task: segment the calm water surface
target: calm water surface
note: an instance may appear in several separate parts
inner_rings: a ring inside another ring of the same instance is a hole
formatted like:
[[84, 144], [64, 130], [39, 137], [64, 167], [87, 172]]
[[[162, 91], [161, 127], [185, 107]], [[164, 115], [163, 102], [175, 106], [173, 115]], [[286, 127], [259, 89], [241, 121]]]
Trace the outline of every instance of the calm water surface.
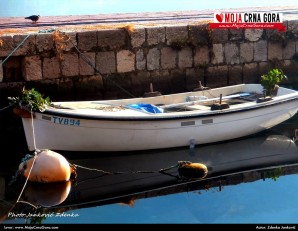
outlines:
[[[21, 203], [15, 204], [17, 197], [20, 193], [23, 183], [17, 183], [6, 187], [6, 193], [1, 202], [1, 216], [7, 216], [3, 223], [8, 224], [124, 224], [171, 224], [175, 223], [208, 224], [244, 223], [261, 224], [294, 224], [298, 222], [298, 199], [297, 195], [298, 187], [298, 149], [295, 143], [295, 131], [297, 127], [298, 116], [295, 117], [265, 132], [243, 139], [211, 145], [198, 146], [194, 149], [184, 148], [156, 151], [119, 154], [109, 156], [104, 154], [99, 158], [87, 156], [73, 157], [71, 153], [65, 153], [70, 163], [78, 164], [76, 181], [68, 185], [33, 186], [28, 184], [25, 189], [21, 199], [39, 207], [37, 209], [27, 204]], [[174, 166], [177, 160], [205, 163], [209, 171], [207, 177], [202, 179], [186, 179], [182, 177]], [[92, 169], [98, 169], [113, 172], [128, 172], [123, 174], [105, 175], [98, 172], [81, 168], [81, 166]], [[154, 170], [171, 167], [167, 174], [161, 174]], [[152, 173], [130, 173], [137, 171], [148, 171]]]

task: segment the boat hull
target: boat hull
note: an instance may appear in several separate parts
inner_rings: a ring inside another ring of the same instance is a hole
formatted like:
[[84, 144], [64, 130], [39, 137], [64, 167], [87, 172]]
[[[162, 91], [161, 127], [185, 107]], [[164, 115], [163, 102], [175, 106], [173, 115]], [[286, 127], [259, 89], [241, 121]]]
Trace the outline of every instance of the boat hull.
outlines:
[[221, 111], [212, 114], [185, 116], [175, 118], [141, 119], [106, 119], [94, 118], [90, 119], [72, 116], [56, 115], [35, 112], [35, 118], [22, 118], [27, 142], [29, 150], [42, 149], [62, 150], [71, 151], [130, 151], [169, 148], [218, 142], [246, 136], [268, 129], [289, 119], [297, 112], [297, 99], [282, 102], [263, 107], [252, 108], [244, 110], [236, 110], [225, 113]]

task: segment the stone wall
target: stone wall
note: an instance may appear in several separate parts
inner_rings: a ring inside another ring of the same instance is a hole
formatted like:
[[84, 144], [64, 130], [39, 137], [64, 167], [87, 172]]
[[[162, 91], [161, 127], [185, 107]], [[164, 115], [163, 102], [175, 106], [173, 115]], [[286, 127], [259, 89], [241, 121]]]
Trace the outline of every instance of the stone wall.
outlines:
[[[288, 83], [297, 82], [298, 52], [298, 20], [284, 21], [287, 28], [287, 32], [279, 32], [275, 30], [249, 29], [211, 30], [204, 23], [167, 26], [125, 27], [116, 29], [96, 30], [56, 33], [52, 32], [44, 33], [32, 33], [18, 49], [0, 67], [0, 85], [1, 95], [16, 94], [24, 85], [35, 88], [54, 99], [76, 100], [81, 99], [109, 99], [126, 97], [140, 96], [149, 91], [149, 86], [152, 81], [155, 90], [164, 94], [190, 91], [197, 87], [199, 82], [209, 87], [216, 87], [241, 83], [257, 83], [262, 75], [270, 69], [276, 67], [282, 68], [289, 78]], [[17, 46], [24, 40], [27, 34], [20, 34], [16, 35], [1, 35], [2, 44], [0, 51], [0, 60], [4, 60], [11, 52]]]

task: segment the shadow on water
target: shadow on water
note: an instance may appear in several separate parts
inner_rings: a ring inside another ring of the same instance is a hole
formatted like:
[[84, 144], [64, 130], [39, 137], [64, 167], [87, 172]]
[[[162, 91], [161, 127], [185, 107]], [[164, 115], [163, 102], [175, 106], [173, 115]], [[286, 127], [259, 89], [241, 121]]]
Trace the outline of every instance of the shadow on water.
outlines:
[[[110, 156], [105, 153], [88, 153], [85, 157], [83, 152], [73, 156], [73, 153], [64, 153], [70, 163], [77, 165], [77, 176], [74, 182], [70, 182], [55, 184], [40, 184], [28, 183], [20, 197], [19, 203], [15, 204], [24, 184], [23, 180], [10, 186], [8, 183], [19, 162], [15, 162], [16, 158], [7, 165], [8, 173], [1, 178], [2, 185], [0, 219], [6, 223], [17, 221], [22, 222], [37, 223], [47, 219], [46, 215], [72, 211], [84, 208], [88, 208], [117, 203], [133, 206], [136, 200], [199, 190], [205, 191], [216, 187], [220, 192], [224, 186], [241, 184], [245, 182], [252, 182], [268, 178], [275, 180], [284, 175], [294, 174], [298, 173], [298, 149], [295, 143], [295, 132], [297, 127], [298, 115], [280, 125], [259, 134], [241, 139], [209, 145], [201, 145], [192, 149], [186, 148], [179, 148], [162, 150], [126, 153], [114, 153]], [[207, 166], [208, 172], [206, 177], [187, 178], [179, 173], [179, 161], [189, 161], [193, 163], [201, 163]], [[34, 217], [27, 218], [28, 214], [38, 214]], [[168, 169], [161, 173], [162, 169]]]

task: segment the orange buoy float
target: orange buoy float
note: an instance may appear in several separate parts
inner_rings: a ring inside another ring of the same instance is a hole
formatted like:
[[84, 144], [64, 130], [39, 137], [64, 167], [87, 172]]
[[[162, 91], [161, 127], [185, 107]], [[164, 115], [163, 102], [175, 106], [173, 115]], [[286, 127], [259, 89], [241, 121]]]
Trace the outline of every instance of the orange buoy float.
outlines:
[[[50, 150], [42, 150], [34, 156], [32, 156], [28, 159], [22, 162], [19, 166], [19, 172], [21, 172], [24, 177], [28, 178], [29, 181], [34, 182], [45, 183], [60, 182], [64, 182], [69, 181], [74, 170], [72, 168], [67, 160], [60, 154]], [[33, 162], [34, 164], [32, 168]]]
[[55, 206], [60, 204], [65, 201], [69, 194], [71, 187], [71, 181], [66, 181], [68, 182], [63, 182], [48, 184], [34, 183], [28, 184], [24, 191], [23, 198], [26, 201], [36, 206], [49, 207]]

